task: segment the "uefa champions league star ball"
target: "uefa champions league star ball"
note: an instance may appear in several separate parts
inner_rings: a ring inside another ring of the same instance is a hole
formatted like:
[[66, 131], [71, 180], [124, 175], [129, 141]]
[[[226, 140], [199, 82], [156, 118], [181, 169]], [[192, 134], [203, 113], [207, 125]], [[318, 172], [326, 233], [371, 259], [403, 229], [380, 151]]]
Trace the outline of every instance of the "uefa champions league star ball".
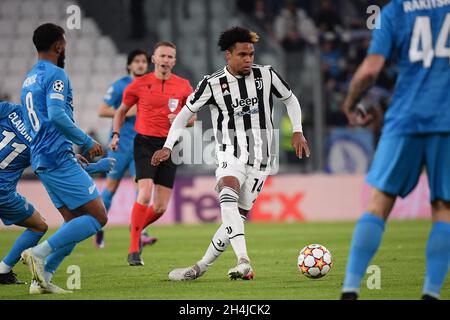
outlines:
[[311, 244], [304, 247], [300, 252], [298, 258], [298, 267], [302, 274], [310, 278], [318, 279], [324, 276], [331, 270], [333, 262], [332, 260], [332, 256], [329, 250], [323, 246], [319, 244]]

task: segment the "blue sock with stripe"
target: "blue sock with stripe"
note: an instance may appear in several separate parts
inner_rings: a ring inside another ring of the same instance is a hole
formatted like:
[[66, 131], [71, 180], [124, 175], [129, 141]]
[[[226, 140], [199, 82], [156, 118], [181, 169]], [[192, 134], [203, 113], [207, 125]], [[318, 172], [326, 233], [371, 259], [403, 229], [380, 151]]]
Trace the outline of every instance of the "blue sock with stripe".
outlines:
[[426, 250], [426, 272], [423, 293], [439, 299], [441, 289], [445, 280], [449, 268], [450, 258], [450, 223], [440, 221], [435, 223], [434, 223], [428, 239]]
[[107, 212], [108, 212], [110, 208], [112, 203], [112, 199], [114, 195], [114, 193], [110, 192], [106, 187], [102, 192], [101, 196]]
[[19, 260], [23, 251], [27, 249], [36, 245], [46, 232], [35, 232], [27, 228], [16, 240], [13, 245], [7, 256], [3, 260], [4, 263], [10, 267], [14, 267]]
[[385, 221], [382, 219], [370, 213], [364, 213], [359, 220], [356, 225], [354, 232], [348, 261], [343, 289], [343, 292], [359, 292], [360, 285], [361, 281], [364, 276], [369, 263], [375, 254], [381, 242], [384, 231]]

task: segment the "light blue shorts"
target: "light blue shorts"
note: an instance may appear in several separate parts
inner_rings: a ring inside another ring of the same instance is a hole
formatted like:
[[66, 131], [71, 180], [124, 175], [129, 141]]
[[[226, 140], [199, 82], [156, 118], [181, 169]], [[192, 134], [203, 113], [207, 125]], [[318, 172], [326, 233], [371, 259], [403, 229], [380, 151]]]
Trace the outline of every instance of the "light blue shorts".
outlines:
[[16, 192], [12, 192], [4, 194], [0, 194], [0, 218], [5, 225], [11, 225], [19, 223], [31, 217], [35, 210], [32, 204], [27, 201], [23, 196]]
[[41, 181], [44, 185], [50, 197], [56, 208], [60, 208], [65, 206], [70, 210], [75, 209], [99, 197], [99, 193], [94, 181], [82, 167], [78, 163], [75, 159], [70, 157], [56, 168], [46, 169], [39, 169], [35, 171]]
[[111, 157], [117, 160], [113, 168], [107, 176], [109, 178], [116, 180], [121, 180], [128, 169], [132, 177], [136, 176], [134, 157], [133, 150], [129, 151], [125, 150], [126, 151], [120, 151], [120, 148], [118, 152], [114, 152], [110, 150], [108, 152], [108, 157]]
[[430, 188], [431, 202], [438, 200], [450, 201], [450, 133], [437, 133], [435, 134], [422, 134], [386, 137], [382, 136], [376, 151], [375, 156], [367, 177], [367, 182], [378, 189], [392, 195], [406, 197], [416, 186], [424, 167], [426, 168]]

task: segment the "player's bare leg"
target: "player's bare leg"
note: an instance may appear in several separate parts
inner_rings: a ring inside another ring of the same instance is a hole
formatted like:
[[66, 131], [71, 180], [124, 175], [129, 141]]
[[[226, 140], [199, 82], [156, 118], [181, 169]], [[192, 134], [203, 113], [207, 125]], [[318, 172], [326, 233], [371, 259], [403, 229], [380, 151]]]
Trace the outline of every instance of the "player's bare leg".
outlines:
[[374, 215], [384, 220], [387, 220], [395, 203], [396, 197], [375, 188], [373, 188], [370, 196], [366, 212], [369, 212]]
[[16, 225], [28, 229], [17, 238], [10, 251], [4, 259], [5, 260], [0, 261], [0, 284], [25, 284], [25, 282], [18, 280], [15, 273], [12, 270], [15, 264], [20, 260], [20, 256], [23, 250], [38, 243], [41, 238], [47, 231], [48, 227], [41, 215], [35, 210], [30, 217], [16, 224]]
[[[118, 180], [107, 177], [105, 186], [105, 190], [102, 193], [102, 198], [105, 205], [105, 206], [107, 213], [109, 209], [111, 204], [112, 198], [116, 192], [119, 186], [121, 180]], [[94, 244], [97, 248], [101, 249], [104, 248], [104, 232], [105, 231], [101, 230], [94, 236]]]

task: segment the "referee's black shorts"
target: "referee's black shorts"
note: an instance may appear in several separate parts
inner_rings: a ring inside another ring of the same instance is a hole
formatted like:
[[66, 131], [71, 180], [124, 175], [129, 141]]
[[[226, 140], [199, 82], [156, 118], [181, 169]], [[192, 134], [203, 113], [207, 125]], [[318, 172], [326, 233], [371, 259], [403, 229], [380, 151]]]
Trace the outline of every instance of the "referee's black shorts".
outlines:
[[151, 166], [151, 159], [154, 153], [162, 148], [167, 138], [164, 138], [137, 134], [134, 140], [134, 156], [136, 171], [136, 181], [143, 179], [152, 179], [155, 184], [164, 186], [169, 188], [173, 188], [177, 167], [170, 158], [166, 161], [160, 163], [159, 166]]

